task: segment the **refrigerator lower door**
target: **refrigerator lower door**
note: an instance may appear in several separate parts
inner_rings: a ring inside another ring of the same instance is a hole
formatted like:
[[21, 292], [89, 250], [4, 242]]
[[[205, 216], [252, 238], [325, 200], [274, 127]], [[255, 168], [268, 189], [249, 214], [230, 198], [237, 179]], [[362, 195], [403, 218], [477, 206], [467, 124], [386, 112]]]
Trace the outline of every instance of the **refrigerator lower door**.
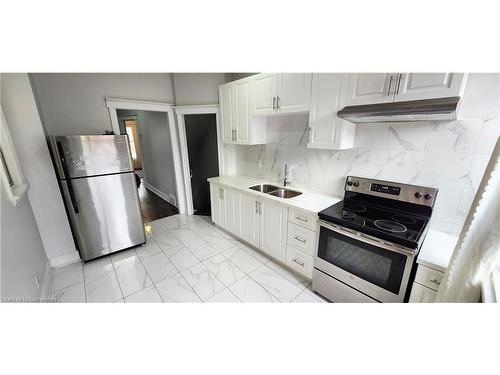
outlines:
[[134, 173], [124, 173], [111, 175], [65, 180], [60, 181], [67, 206], [74, 235], [78, 245], [81, 257], [85, 261], [146, 242], [142, 217]]

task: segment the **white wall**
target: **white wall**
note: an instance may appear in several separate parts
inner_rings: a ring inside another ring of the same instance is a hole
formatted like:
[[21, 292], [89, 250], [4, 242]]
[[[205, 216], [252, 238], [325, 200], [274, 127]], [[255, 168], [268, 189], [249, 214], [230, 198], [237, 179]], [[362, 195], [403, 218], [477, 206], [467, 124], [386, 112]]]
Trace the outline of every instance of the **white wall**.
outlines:
[[1, 187], [0, 226], [1, 282], [1, 298], [40, 298], [41, 291], [35, 281], [35, 275], [42, 284], [44, 273], [47, 260], [42, 242], [29, 200], [26, 196], [18, 202], [17, 206], [13, 206], [6, 193], [3, 182]]
[[456, 233], [460, 230], [496, 141], [500, 133], [500, 74], [470, 74], [463, 99], [461, 120], [448, 122], [395, 123], [373, 124], [357, 124], [354, 149], [340, 151], [314, 150], [306, 148], [308, 137], [308, 115], [292, 115], [268, 118], [268, 144], [260, 146], [237, 146], [237, 174], [259, 177], [276, 182], [282, 181], [284, 164], [289, 163], [292, 185], [339, 197], [343, 196], [343, 189], [346, 175], [362, 176], [439, 188], [432, 224], [434, 228], [448, 232]]
[[104, 101], [106, 97], [112, 97], [173, 103], [174, 99], [171, 82], [170, 73], [42, 73], [33, 73], [32, 77], [45, 126], [48, 135], [102, 134], [104, 130], [111, 130], [111, 124], [108, 111]]
[[229, 78], [228, 74], [224, 73], [172, 73], [176, 105], [193, 105], [214, 104], [218, 104], [218, 86], [227, 82]]
[[26, 73], [18, 74], [2, 74], [2, 85], [1, 102], [4, 113], [25, 177], [29, 184], [28, 195], [38, 227], [47, 257], [53, 265], [79, 257], [76, 251], [62, 199], [43, 130], [28, 77]]

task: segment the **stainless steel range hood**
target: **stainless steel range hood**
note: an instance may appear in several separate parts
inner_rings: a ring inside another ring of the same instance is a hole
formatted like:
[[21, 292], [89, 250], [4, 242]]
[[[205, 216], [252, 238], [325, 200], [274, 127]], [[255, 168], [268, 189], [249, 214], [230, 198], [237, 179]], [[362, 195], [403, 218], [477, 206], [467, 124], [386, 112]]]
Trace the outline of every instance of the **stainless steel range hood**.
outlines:
[[354, 123], [359, 123], [396, 122], [404, 122], [434, 120], [445, 121], [456, 120], [457, 116], [457, 109], [460, 101], [460, 97], [442, 98], [400, 102], [373, 104], [369, 105], [348, 106], [337, 112], [337, 116]]

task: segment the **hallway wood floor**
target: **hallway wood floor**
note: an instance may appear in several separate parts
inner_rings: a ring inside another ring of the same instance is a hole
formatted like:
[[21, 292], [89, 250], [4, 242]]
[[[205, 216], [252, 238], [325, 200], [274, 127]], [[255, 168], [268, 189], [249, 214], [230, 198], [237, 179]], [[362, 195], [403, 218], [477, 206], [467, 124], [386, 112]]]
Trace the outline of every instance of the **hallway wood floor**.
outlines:
[[138, 191], [141, 207], [143, 219], [145, 223], [160, 219], [166, 217], [178, 214], [178, 209], [173, 205], [146, 188], [142, 180]]

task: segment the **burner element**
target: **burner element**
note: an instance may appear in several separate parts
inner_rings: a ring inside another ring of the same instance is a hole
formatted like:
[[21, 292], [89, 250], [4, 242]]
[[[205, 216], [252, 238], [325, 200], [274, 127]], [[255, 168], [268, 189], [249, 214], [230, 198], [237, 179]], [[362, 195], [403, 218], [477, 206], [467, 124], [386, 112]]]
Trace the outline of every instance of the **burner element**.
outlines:
[[366, 210], [366, 207], [358, 203], [346, 201], [343, 202], [343, 207], [344, 209], [349, 211], [358, 213], [367, 211]]
[[407, 229], [405, 226], [399, 223], [393, 221], [387, 220], [374, 220], [374, 225], [379, 228], [390, 232], [399, 233], [405, 232]]
[[392, 218], [392, 219], [400, 223], [411, 225], [416, 223], [416, 220], [410, 217], [402, 215], [395, 215], [390, 217]]

